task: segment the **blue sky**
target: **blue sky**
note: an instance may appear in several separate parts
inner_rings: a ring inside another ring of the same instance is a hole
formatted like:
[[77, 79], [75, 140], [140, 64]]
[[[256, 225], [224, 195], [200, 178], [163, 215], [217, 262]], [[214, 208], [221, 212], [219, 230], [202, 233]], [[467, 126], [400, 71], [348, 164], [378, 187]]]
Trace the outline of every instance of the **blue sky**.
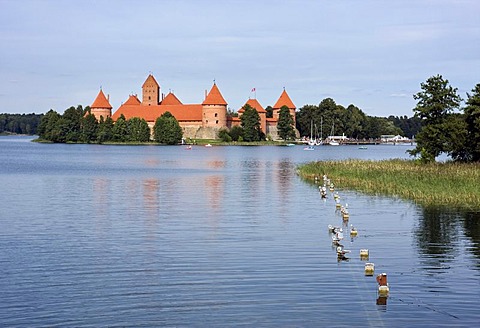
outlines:
[[415, 102], [412, 95], [420, 90], [420, 84], [432, 75], [441, 74], [455, 87], [463, 98], [480, 80], [480, 0], [407, 0], [375, 1], [371, 0], [299, 1], [203, 1], [199, 0], [153, 1], [58, 1], [0, 0], [0, 113], [43, 113], [52, 108], [61, 113], [71, 105], [91, 105], [101, 86], [115, 110], [133, 93], [141, 95], [141, 86], [149, 73], [153, 73], [165, 94], [172, 90], [183, 103], [199, 103], [203, 101], [205, 89], [210, 89], [214, 79], [232, 110], [237, 110], [254, 94], [250, 91], [255, 87], [257, 99], [264, 107], [275, 104], [284, 86], [298, 109], [307, 104], [317, 104], [327, 96], [344, 106], [355, 105], [371, 116], [412, 115]]

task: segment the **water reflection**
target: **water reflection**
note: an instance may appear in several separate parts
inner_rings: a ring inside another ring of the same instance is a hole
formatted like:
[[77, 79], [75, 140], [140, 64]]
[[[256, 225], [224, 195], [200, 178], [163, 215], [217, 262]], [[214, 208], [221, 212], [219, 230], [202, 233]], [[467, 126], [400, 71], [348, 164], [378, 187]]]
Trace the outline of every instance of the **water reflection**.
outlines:
[[469, 249], [475, 257], [476, 261], [476, 268], [480, 270], [480, 212], [465, 212], [464, 215], [464, 222], [465, 234], [471, 241], [471, 246]]
[[448, 209], [441, 207], [429, 206], [421, 209], [421, 214], [419, 218], [415, 233], [418, 250], [421, 255], [420, 259], [423, 265], [429, 270], [436, 273], [443, 273], [450, 267], [449, 263], [457, 257], [463, 252], [464, 241], [465, 237], [471, 240], [471, 246], [466, 250], [476, 257], [476, 268], [480, 269], [480, 214], [477, 212], [471, 212], [462, 210]]

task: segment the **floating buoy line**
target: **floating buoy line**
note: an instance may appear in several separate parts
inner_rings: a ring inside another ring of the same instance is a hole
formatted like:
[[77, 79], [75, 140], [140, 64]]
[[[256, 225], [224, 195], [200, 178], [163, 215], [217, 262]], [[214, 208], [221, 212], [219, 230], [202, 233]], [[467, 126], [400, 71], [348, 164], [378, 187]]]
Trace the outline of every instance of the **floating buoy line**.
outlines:
[[[328, 198], [328, 190], [332, 194], [335, 204], [335, 211], [339, 213], [342, 219], [342, 225], [340, 226], [328, 225], [328, 230], [331, 235], [332, 245], [336, 252], [338, 262], [349, 261], [349, 255], [352, 250], [347, 250], [343, 244], [344, 236], [344, 227], [346, 235], [350, 235], [351, 241], [358, 237], [359, 232], [351, 223], [349, 226], [350, 215], [347, 202], [342, 206], [340, 194], [335, 189], [335, 184], [325, 175], [323, 175], [323, 184], [316, 175], [314, 179], [316, 184], [319, 184], [318, 190], [322, 199], [325, 200]], [[390, 289], [387, 280], [387, 273], [382, 272], [376, 276], [377, 288], [377, 305], [386, 305], [386, 300], [389, 295]], [[364, 275], [368, 277], [375, 275], [375, 264], [370, 261], [370, 253], [368, 249], [360, 249], [359, 257], [361, 261], [365, 261], [364, 268]]]

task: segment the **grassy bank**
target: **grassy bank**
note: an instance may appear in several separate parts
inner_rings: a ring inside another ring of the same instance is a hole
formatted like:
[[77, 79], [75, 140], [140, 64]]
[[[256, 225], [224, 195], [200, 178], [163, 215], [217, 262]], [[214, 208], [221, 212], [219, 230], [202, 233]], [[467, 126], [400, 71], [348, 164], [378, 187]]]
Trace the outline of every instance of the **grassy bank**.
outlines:
[[434, 163], [423, 165], [411, 160], [392, 160], [376, 161], [354, 160], [345, 160], [341, 161], [326, 161], [309, 163], [300, 166], [298, 172], [301, 177], [313, 181], [315, 176], [321, 178], [324, 173], [339, 187], [352, 189], [372, 194], [383, 194], [411, 200], [424, 205], [443, 205], [466, 208], [480, 209], [480, 164]]

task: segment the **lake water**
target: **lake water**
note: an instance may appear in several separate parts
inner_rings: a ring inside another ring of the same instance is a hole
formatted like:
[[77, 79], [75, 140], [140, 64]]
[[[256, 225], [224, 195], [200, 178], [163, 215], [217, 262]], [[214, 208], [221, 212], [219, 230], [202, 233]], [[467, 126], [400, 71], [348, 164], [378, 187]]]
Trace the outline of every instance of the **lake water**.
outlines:
[[[366, 195], [338, 188], [342, 204], [348, 203], [351, 223], [358, 229], [358, 238], [350, 239], [346, 225], [344, 244], [351, 252], [348, 261], [338, 261], [327, 226], [344, 224], [331, 196], [325, 201], [320, 199], [317, 186], [306, 183], [295, 174], [297, 164], [313, 160], [353, 158], [376, 159], [406, 157], [407, 146], [377, 145], [364, 150], [355, 146], [319, 147], [314, 151], [303, 151], [303, 147], [194, 147], [190, 151], [181, 146], [119, 146], [40, 144], [30, 142], [31, 137], [0, 137], [0, 325], [20, 327], [165, 326], [223, 327], [228, 326], [268, 327], [375, 326], [395, 327], [416, 326], [474, 326], [480, 322], [480, 212], [461, 213], [437, 208], [423, 208], [412, 203], [392, 198]], [[387, 272], [390, 291], [388, 298], [378, 297], [375, 276], [364, 276], [365, 260], [360, 259], [359, 250], [370, 249], [369, 262], [375, 263], [375, 274]]]

